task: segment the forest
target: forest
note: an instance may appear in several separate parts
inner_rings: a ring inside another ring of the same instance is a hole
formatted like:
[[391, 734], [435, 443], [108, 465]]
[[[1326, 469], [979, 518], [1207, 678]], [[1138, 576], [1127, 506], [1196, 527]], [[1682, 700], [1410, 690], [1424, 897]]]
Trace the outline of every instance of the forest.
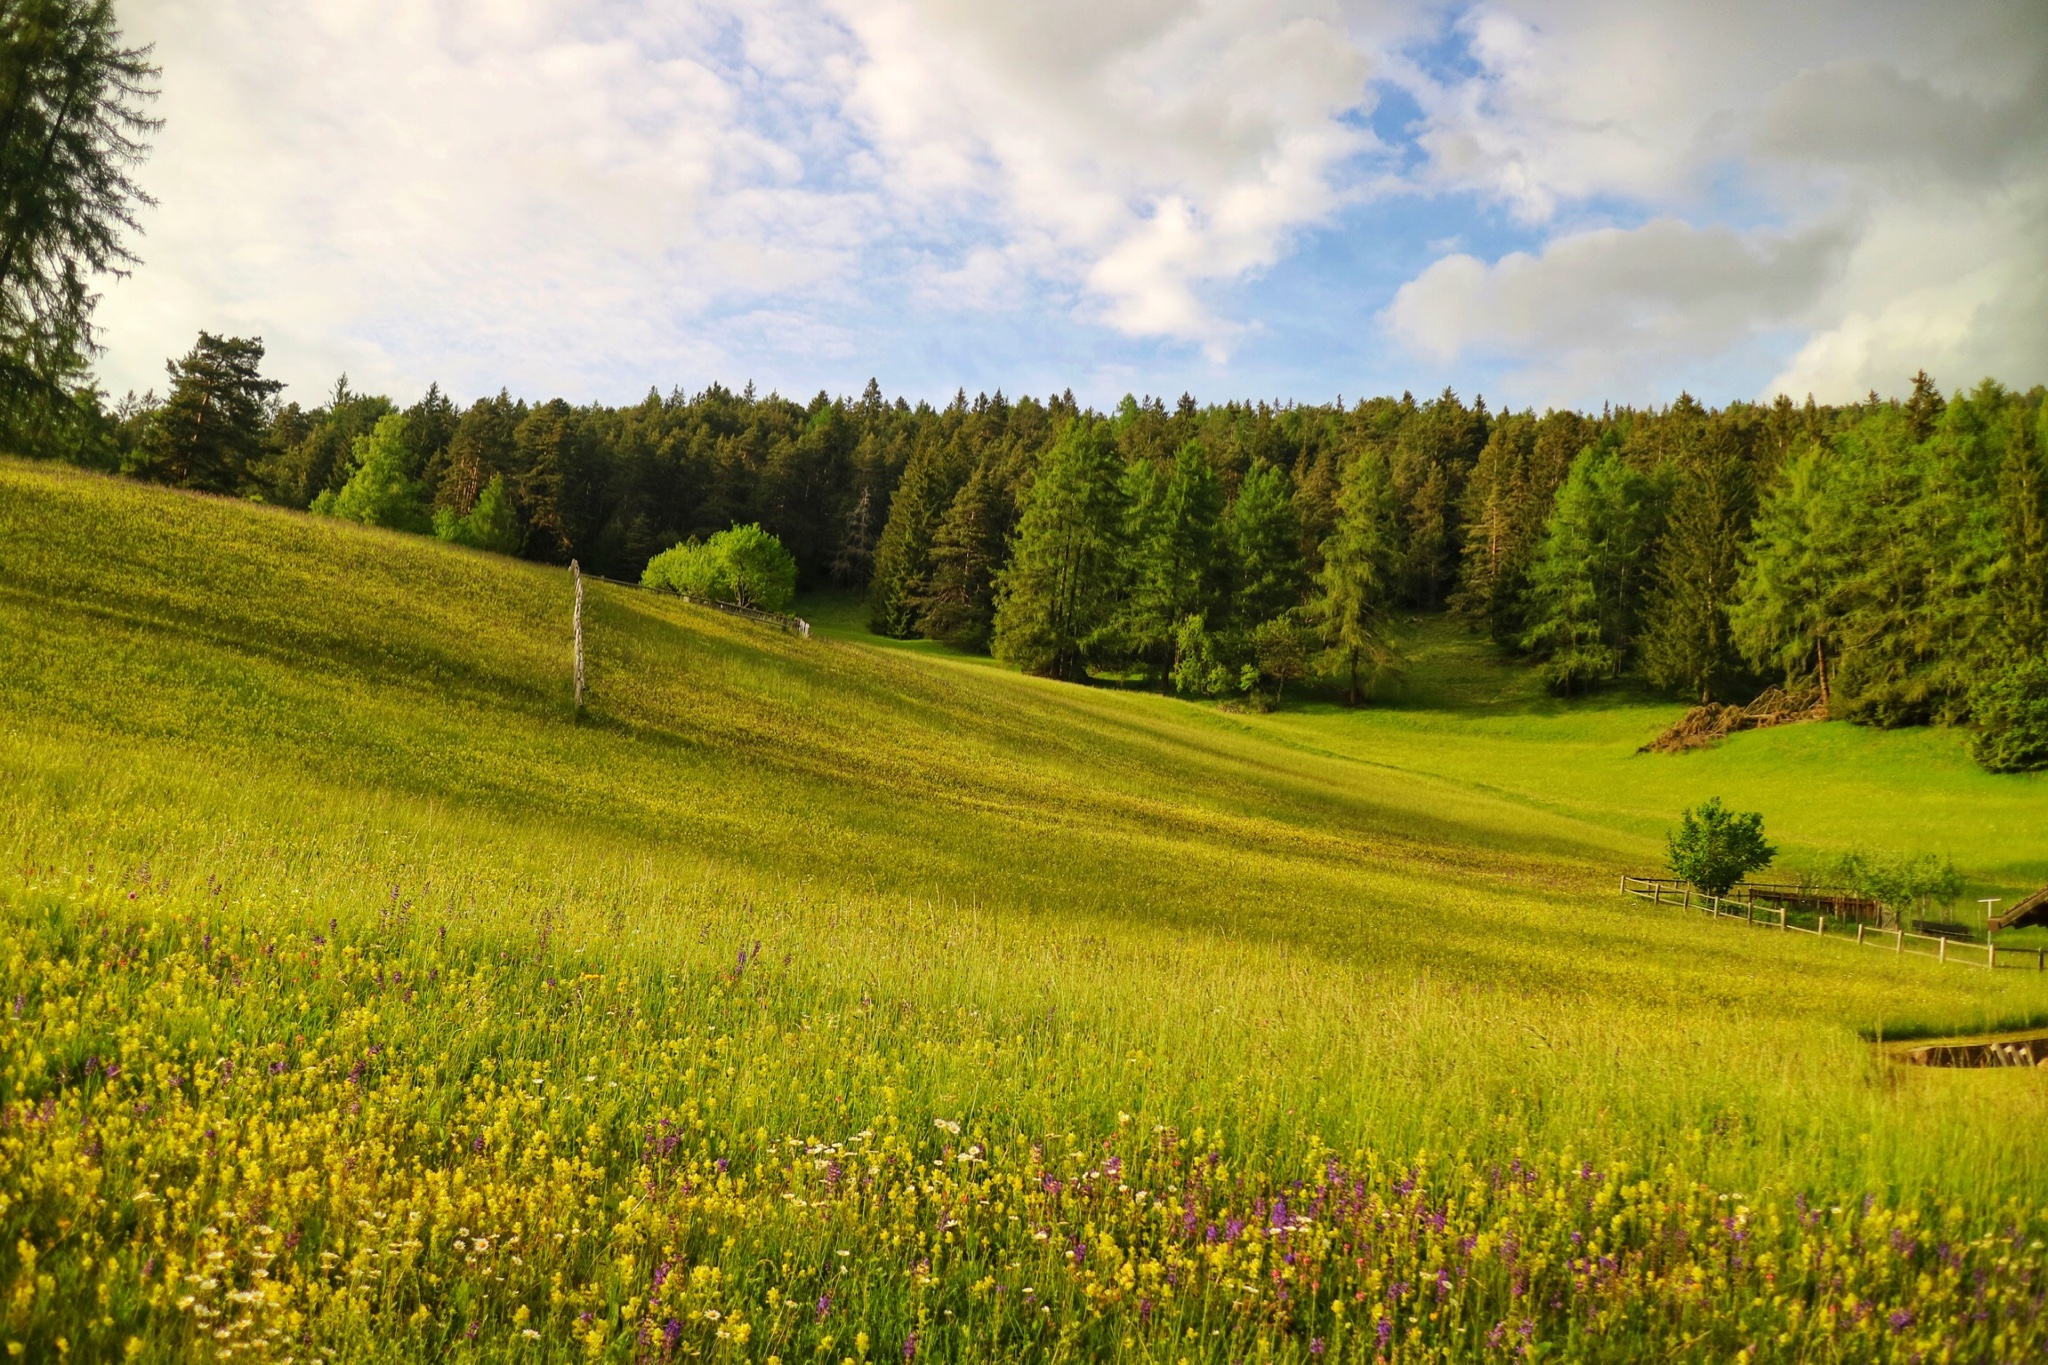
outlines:
[[2048, 764], [2048, 428], [2041, 387], [2019, 394], [1991, 380], [1947, 395], [1923, 372], [1905, 401], [1704, 405], [1685, 393], [1663, 408], [1495, 413], [1452, 392], [1324, 405], [1127, 398], [1106, 414], [1073, 399], [958, 395], [944, 408], [887, 399], [872, 380], [858, 399], [819, 394], [806, 403], [714, 385], [618, 407], [495, 396], [460, 407], [435, 386], [408, 407], [339, 382], [317, 407], [279, 401], [258, 340], [201, 335], [160, 397], [131, 398], [56, 447], [75, 461], [185, 488], [297, 507], [636, 581], [657, 553], [743, 525], [758, 525], [788, 549], [801, 588], [865, 592], [876, 632], [937, 640], [1061, 679], [1109, 678], [1270, 705], [1294, 679], [1320, 679], [1355, 705], [1400, 664], [1397, 626], [1406, 615], [1450, 611], [1568, 695], [1628, 682], [1694, 701], [1743, 702], [1767, 684], [1818, 695], [1832, 716], [1875, 725], [1972, 724], [1979, 760], [2002, 771]]

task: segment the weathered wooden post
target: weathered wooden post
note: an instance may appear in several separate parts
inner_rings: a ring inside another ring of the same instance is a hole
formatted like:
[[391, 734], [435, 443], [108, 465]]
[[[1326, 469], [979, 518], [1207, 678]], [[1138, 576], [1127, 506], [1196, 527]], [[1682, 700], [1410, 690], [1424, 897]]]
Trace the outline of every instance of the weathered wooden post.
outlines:
[[1949, 939], [1944, 935], [1937, 936], [1938, 948], [1938, 961], [1944, 963], [1946, 959], [1946, 945]]
[[573, 633], [573, 670], [575, 711], [580, 715], [583, 704], [585, 673], [583, 633], [583, 585], [578, 562], [573, 559], [570, 566], [574, 588], [574, 602], [572, 623]]

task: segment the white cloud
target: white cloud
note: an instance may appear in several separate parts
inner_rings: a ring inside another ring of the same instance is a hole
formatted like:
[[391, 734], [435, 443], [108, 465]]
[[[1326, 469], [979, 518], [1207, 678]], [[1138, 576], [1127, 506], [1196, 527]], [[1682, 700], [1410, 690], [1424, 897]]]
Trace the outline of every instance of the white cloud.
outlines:
[[1243, 277], [1275, 262], [1293, 232], [1327, 218], [1344, 198], [1341, 173], [1372, 139], [1341, 117], [1366, 103], [1369, 63], [1329, 3], [1222, 1], [1118, 4], [1084, 0], [1029, 6], [992, 6], [953, 0], [835, 0], [835, 9], [865, 49], [850, 105], [897, 177], [897, 190], [931, 202], [989, 204], [1014, 245], [1004, 256], [982, 252], [970, 301], [990, 297], [992, 267], [1080, 282], [1100, 319], [1127, 335], [1201, 342], [1220, 359], [1236, 327], [1204, 306], [1202, 286]]
[[1635, 230], [1599, 229], [1558, 237], [1537, 254], [1514, 252], [1490, 266], [1465, 253], [1442, 258], [1400, 289], [1386, 314], [1399, 338], [1441, 362], [1473, 350], [1523, 357], [1545, 386], [1614, 393], [1666, 371], [1671, 364], [1737, 344], [1755, 332], [1784, 325], [1806, 313], [1838, 267], [1845, 243], [1839, 233], [1821, 229], [1790, 238], [1761, 238], [1724, 228], [1697, 229], [1674, 219], [1660, 219]]
[[[2048, 314], [2039, 305], [2048, 241], [2039, 227], [2048, 175], [2048, 13], [2031, 0], [1945, 6], [1820, 4], [1529, 4], [1494, 0], [1461, 19], [1476, 72], [1441, 80], [1412, 65], [1399, 74], [1425, 108], [1423, 188], [1478, 193], [1549, 236], [1544, 248], [1486, 265], [1470, 256], [1444, 256], [1401, 290], [1382, 318], [1395, 335], [1440, 360], [1490, 356], [1508, 366], [1510, 388], [1525, 396], [1580, 401], [1604, 390], [1650, 396], [1790, 335], [1794, 354], [1759, 391], [1811, 389], [1826, 400], [1897, 388], [1921, 364], [1964, 380], [1991, 371], [2023, 384], [2048, 376]], [[1573, 223], [1589, 214], [1650, 217], [1640, 228], [1588, 230]]]

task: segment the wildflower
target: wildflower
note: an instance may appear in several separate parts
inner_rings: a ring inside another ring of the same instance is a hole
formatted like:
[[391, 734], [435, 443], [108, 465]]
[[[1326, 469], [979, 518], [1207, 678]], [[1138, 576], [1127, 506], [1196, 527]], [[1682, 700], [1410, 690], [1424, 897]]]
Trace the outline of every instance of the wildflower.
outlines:
[[917, 1354], [918, 1338], [916, 1334], [912, 1333], [905, 1340], [902, 1349], [902, 1356], [905, 1361], [912, 1361]]

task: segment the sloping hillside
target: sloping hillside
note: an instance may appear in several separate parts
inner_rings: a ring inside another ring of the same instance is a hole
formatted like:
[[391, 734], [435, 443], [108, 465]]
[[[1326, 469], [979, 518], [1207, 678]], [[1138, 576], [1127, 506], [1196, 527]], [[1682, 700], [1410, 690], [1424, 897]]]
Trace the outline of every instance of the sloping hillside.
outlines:
[[[717, 1270], [688, 1329], [710, 1355], [853, 1350], [820, 1297], [860, 1303], [874, 1350], [953, 1340], [956, 1354], [1044, 1353], [1163, 1352], [1197, 1323], [1091, 1261], [1029, 1236], [1071, 1216], [1118, 1237], [1137, 1278], [1145, 1214], [1032, 1205], [971, 1225], [978, 1261], [949, 1230], [783, 1181], [786, 1149], [894, 1133], [897, 1163], [1007, 1151], [1049, 1199], [1047, 1142], [1187, 1179], [1164, 1132], [1211, 1150], [1261, 1202], [1327, 1158], [1397, 1177], [1417, 1162], [1538, 1162], [1652, 1176], [1670, 1206], [1878, 1196], [1877, 1217], [1948, 1205], [1983, 1230], [2048, 1194], [2048, 1163], [2019, 1134], [2048, 1116], [2033, 1075], [1898, 1074], [1856, 1032], [2048, 1015], [2048, 982], [2029, 972], [1967, 972], [1644, 910], [1611, 894], [1615, 871], [1653, 864], [1670, 815], [1701, 795], [1756, 796], [1797, 857], [1868, 836], [1884, 806], [1988, 885], [2034, 875], [2048, 787], [1949, 765], [1943, 737], [1812, 728], [1661, 763], [1630, 756], [1670, 709], [1647, 701], [1564, 709], [1423, 627], [1407, 688], [1363, 715], [1321, 707], [1246, 718], [1148, 695], [1043, 683], [979, 663], [836, 636], [802, 640], [652, 594], [596, 583], [587, 610], [592, 701], [580, 719], [570, 703], [567, 574], [395, 534], [19, 464], [0, 464], [0, 824], [11, 947], [8, 1105], [61, 1109], [124, 1153], [82, 1190], [12, 1188], [7, 1240], [65, 1221], [121, 1248], [120, 1332], [174, 1354], [199, 1326], [140, 1270], [144, 1257], [202, 1258], [228, 1215], [299, 1229], [348, 1264], [357, 1198], [441, 1220], [425, 1188], [465, 1171], [494, 1222], [562, 1231], [569, 1299], [472, 1283], [448, 1227], [423, 1240], [400, 1321], [295, 1241], [292, 1311], [350, 1352], [438, 1353], [477, 1320], [491, 1349], [644, 1351], [662, 1252]], [[1346, 1329], [1327, 1289], [1248, 1309], [1236, 1272], [1181, 1269], [1182, 1312], [1224, 1314], [1190, 1354], [1297, 1353]], [[1037, 1255], [1057, 1332], [973, 1287]], [[289, 1179], [349, 1153], [382, 1184], [316, 1198]], [[1393, 1268], [1328, 1248], [1321, 1279], [1384, 1297]], [[1593, 1341], [1569, 1274], [1554, 1308], [1530, 1306], [1548, 1340]], [[700, 1167], [671, 1205], [647, 1152], [669, 1134]], [[762, 1335], [751, 1347], [709, 1328], [720, 1282]], [[1474, 1342], [1510, 1304], [1511, 1268], [1459, 1320]], [[46, 1316], [99, 1282], [74, 1251]], [[57, 1129], [15, 1129], [14, 1160], [54, 1158]], [[326, 1124], [307, 1149], [257, 1134], [270, 1121]], [[221, 1131], [258, 1153], [242, 1177], [216, 1162]], [[1699, 1359], [1743, 1344], [1708, 1332]]]

